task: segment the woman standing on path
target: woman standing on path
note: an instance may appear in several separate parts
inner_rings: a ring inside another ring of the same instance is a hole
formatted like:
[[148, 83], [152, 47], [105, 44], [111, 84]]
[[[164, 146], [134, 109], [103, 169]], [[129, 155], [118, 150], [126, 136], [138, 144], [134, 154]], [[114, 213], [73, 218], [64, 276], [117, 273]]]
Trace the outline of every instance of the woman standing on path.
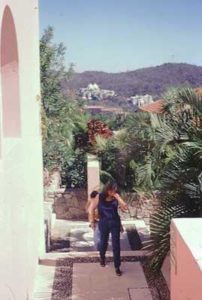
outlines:
[[121, 262], [120, 253], [120, 228], [121, 226], [120, 217], [118, 213], [118, 206], [120, 205], [121, 209], [126, 210], [127, 206], [126, 204], [117, 193], [117, 184], [111, 183], [106, 185], [104, 192], [99, 194], [96, 198], [94, 202], [91, 203], [89, 210], [89, 218], [93, 229], [95, 227], [94, 216], [95, 210], [98, 209], [99, 217], [100, 242], [100, 250], [99, 248], [100, 256], [100, 263], [103, 268], [105, 265], [105, 257], [108, 245], [109, 235], [111, 232], [112, 239], [112, 243], [114, 262], [115, 270], [117, 275], [119, 276], [123, 275], [120, 269]]

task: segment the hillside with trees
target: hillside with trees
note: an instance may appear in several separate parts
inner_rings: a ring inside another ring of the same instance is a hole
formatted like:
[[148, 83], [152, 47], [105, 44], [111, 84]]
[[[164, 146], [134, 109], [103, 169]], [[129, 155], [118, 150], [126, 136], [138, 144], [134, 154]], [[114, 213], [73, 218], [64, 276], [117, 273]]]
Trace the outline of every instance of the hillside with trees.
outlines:
[[168, 88], [173, 87], [186, 86], [193, 87], [197, 87], [202, 85], [202, 67], [183, 63], [168, 63], [160, 66], [145, 68], [134, 71], [125, 72], [119, 73], [109, 73], [94, 71], [87, 71], [82, 73], [78, 73], [70, 80], [66, 80], [62, 83], [65, 90], [72, 89], [77, 90], [85, 87], [90, 83], [96, 82], [101, 88], [110, 90], [114, 90], [118, 95], [126, 97], [131, 96], [138, 94], [150, 94], [156, 97], [161, 96]]

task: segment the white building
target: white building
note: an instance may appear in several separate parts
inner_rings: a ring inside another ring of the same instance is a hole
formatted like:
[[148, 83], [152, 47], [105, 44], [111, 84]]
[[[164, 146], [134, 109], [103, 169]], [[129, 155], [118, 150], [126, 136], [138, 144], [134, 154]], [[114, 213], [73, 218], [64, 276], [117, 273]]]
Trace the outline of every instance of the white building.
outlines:
[[100, 90], [99, 86], [95, 83], [94, 84], [90, 83], [87, 88], [87, 90], [94, 91]]
[[43, 193], [42, 162], [42, 153], [40, 119], [40, 93], [39, 60], [38, 4], [36, 0], [0, 0], [0, 55], [1, 59], [0, 80], [0, 234], [1, 240], [0, 263], [0, 300], [6, 300], [10, 299], [21, 300], [31, 299], [33, 284], [39, 257], [44, 251]]
[[145, 94], [147, 95], [138, 95], [130, 97], [128, 100], [130, 102], [136, 107], [137, 107], [137, 109], [146, 104], [149, 104], [153, 102], [153, 97], [151, 95]]
[[83, 100], [102, 100], [116, 96], [115, 92], [112, 90], [108, 90], [100, 89], [100, 88], [95, 82], [94, 84], [90, 83], [87, 87], [88, 88], [84, 88], [80, 89], [80, 95]]

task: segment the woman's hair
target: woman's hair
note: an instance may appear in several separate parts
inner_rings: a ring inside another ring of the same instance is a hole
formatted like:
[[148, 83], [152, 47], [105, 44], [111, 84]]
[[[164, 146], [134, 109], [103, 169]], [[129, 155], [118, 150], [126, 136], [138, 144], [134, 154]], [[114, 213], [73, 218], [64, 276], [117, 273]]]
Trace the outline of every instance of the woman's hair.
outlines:
[[105, 186], [103, 190], [103, 195], [104, 193], [105, 197], [107, 197], [108, 191], [113, 191], [117, 192], [118, 188], [117, 184], [115, 183], [117, 182], [108, 182]]
[[88, 200], [86, 204], [86, 208], [85, 206], [86, 209], [86, 212], [89, 213], [89, 211], [88, 210], [91, 203], [91, 200], [96, 198], [96, 197], [99, 193], [99, 192], [95, 190], [91, 192], [90, 195], [90, 200], [88, 197]]
[[99, 192], [94, 190], [94, 191], [91, 192], [90, 197], [90, 198], [94, 199], [99, 193]]

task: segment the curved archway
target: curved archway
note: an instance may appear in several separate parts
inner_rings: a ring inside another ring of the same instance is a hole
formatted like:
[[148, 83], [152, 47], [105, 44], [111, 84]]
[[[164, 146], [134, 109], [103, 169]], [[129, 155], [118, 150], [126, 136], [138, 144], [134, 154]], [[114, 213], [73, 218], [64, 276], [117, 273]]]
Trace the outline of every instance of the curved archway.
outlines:
[[2, 112], [3, 133], [4, 137], [19, 137], [21, 134], [20, 104], [19, 76], [19, 58], [18, 53], [17, 38], [14, 20], [10, 8], [6, 5], [4, 12], [2, 21], [1, 38], [1, 74], [2, 96]]

